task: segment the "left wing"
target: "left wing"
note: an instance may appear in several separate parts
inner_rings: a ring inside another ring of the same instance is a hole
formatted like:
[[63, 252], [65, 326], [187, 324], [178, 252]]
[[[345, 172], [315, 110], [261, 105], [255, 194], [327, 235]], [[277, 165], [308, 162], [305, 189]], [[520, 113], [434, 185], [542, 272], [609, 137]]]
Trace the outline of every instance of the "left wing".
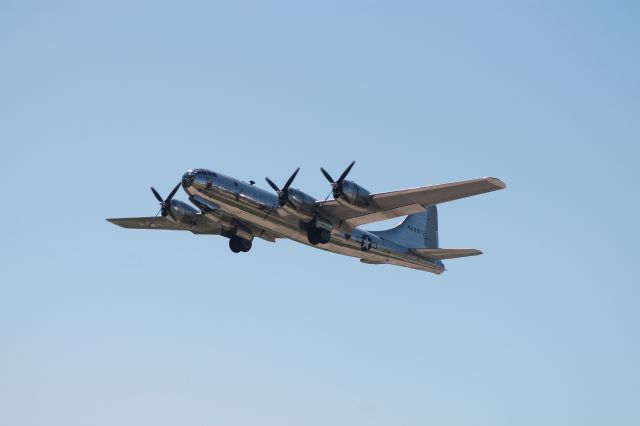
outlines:
[[172, 230], [179, 230], [190, 231], [195, 234], [206, 234], [219, 235], [222, 231], [222, 227], [218, 224], [210, 220], [203, 220], [203, 215], [198, 214], [195, 225], [178, 224], [171, 221], [164, 217], [160, 216], [156, 218], [152, 217], [124, 218], [117, 218], [105, 219], [109, 222], [124, 228], [135, 229], [149, 229]]
[[319, 211], [337, 220], [337, 225], [352, 229], [358, 226], [365, 224], [420, 212], [425, 210], [425, 206], [439, 204], [458, 199], [502, 189], [507, 187], [499, 178], [484, 178], [402, 190], [382, 193], [372, 194], [371, 199], [373, 207], [371, 212], [359, 212], [346, 207], [334, 200], [325, 203], [319, 202], [318, 207]]

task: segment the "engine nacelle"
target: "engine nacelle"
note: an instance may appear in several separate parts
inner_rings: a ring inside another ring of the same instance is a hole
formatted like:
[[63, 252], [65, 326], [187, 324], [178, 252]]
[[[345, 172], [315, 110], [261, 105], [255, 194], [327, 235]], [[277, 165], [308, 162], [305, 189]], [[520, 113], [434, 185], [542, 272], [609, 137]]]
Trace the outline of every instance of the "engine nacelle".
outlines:
[[198, 210], [192, 206], [184, 202], [177, 200], [171, 200], [169, 208], [170, 210], [167, 215], [167, 219], [175, 223], [187, 224], [188, 225], [193, 225], [196, 223]]
[[288, 196], [286, 204], [282, 207], [284, 211], [304, 219], [309, 220], [315, 218], [316, 206], [316, 199], [309, 195], [295, 188], [288, 188]]
[[353, 210], [365, 212], [370, 210], [371, 206], [371, 195], [369, 191], [355, 183], [354, 182], [346, 180], [342, 182], [340, 194], [336, 199], [337, 202]]

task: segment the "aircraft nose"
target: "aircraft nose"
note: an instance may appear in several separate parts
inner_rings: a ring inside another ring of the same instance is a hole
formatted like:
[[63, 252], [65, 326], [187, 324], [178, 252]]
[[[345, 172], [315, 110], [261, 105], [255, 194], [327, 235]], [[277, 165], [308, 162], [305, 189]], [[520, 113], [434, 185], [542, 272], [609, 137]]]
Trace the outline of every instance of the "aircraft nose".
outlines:
[[194, 173], [191, 169], [183, 174], [182, 181], [182, 185], [184, 189], [186, 189], [192, 185], [194, 180]]

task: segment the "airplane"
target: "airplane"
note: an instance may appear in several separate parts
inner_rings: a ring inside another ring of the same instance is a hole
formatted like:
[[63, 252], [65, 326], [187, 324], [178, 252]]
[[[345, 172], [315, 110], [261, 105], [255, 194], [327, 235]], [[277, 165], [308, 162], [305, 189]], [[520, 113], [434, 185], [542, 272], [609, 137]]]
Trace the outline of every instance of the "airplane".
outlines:
[[[164, 200], [152, 186], [151, 191], [161, 206], [155, 217], [113, 218], [105, 220], [124, 228], [139, 229], [185, 230], [197, 234], [220, 235], [229, 239], [229, 247], [233, 253], [248, 252], [255, 237], [271, 242], [282, 237], [328, 251], [358, 258], [365, 264], [390, 264], [438, 274], [446, 271], [442, 260], [479, 255], [481, 251], [474, 249], [448, 249], [439, 247], [437, 204], [507, 188], [500, 179], [490, 177], [379, 193], [372, 193], [354, 182], [346, 179], [354, 165], [354, 160], [336, 180], [322, 167], [321, 172], [331, 185], [331, 191], [325, 200], [319, 200], [291, 186], [300, 169], [296, 169], [281, 188], [268, 178], [264, 178], [275, 193], [258, 188], [254, 181], [246, 182], [206, 169], [191, 169], [184, 173], [181, 180]], [[368, 231], [361, 229], [361, 225], [402, 216], [407, 217], [394, 228], [381, 231]], [[193, 205], [173, 199], [181, 185]]]

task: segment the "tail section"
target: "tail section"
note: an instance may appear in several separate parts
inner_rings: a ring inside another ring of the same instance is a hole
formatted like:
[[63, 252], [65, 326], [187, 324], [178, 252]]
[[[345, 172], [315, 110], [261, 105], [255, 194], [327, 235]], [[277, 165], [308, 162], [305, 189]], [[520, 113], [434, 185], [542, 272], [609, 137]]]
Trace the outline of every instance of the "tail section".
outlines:
[[438, 218], [437, 209], [436, 205], [432, 205], [427, 207], [427, 218], [425, 239], [425, 243], [424, 247], [429, 248], [439, 248], [438, 231]]
[[441, 260], [480, 255], [482, 252], [475, 249], [445, 249], [439, 248], [438, 237], [438, 222], [437, 207], [434, 205], [429, 205], [424, 212], [412, 214], [406, 217], [404, 221], [394, 228], [382, 231], [372, 231], [378, 236], [408, 248], [411, 253], [435, 262], [442, 264]]
[[427, 206], [427, 210], [423, 212], [412, 214], [406, 217], [404, 221], [394, 228], [383, 231], [373, 231], [373, 233], [385, 239], [410, 248], [438, 248], [438, 225], [437, 208], [435, 205]]
[[481, 255], [482, 253], [481, 251], [474, 249], [456, 249], [424, 248], [412, 248], [410, 251], [420, 256], [431, 259], [440, 260]]

